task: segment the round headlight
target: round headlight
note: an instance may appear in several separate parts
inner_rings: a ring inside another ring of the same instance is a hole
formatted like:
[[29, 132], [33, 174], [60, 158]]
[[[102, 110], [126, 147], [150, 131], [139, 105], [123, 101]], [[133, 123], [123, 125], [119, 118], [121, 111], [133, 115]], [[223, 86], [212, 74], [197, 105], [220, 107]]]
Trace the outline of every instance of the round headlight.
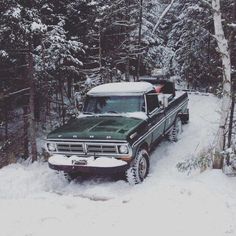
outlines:
[[123, 145], [119, 146], [119, 152], [122, 154], [127, 154], [129, 150], [128, 149], [127, 145]]
[[56, 151], [56, 143], [48, 143], [47, 146], [48, 150], [52, 152], [55, 151]]

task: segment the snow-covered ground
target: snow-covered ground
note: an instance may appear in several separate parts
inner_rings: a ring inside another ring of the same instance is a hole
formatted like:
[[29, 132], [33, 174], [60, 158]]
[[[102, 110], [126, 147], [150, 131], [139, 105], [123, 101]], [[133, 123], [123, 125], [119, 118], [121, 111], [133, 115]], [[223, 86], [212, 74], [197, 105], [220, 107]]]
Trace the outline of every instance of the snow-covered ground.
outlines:
[[190, 236], [213, 236], [236, 235], [236, 178], [228, 178], [219, 170], [208, 170], [200, 174], [195, 172], [188, 176], [179, 172], [176, 168], [177, 163], [202, 151], [202, 149], [211, 145], [215, 137], [217, 126], [219, 101], [213, 96], [190, 95], [190, 123], [184, 127], [184, 131], [178, 143], [162, 142], [151, 155], [151, 165], [150, 174], [141, 185], [131, 186], [123, 180], [100, 179], [96, 178], [69, 183], [61, 176], [56, 174], [48, 168], [46, 163], [35, 163], [31, 165], [21, 164], [13, 164], [0, 170], [0, 235], [5, 236], [91, 235], [135, 235]]

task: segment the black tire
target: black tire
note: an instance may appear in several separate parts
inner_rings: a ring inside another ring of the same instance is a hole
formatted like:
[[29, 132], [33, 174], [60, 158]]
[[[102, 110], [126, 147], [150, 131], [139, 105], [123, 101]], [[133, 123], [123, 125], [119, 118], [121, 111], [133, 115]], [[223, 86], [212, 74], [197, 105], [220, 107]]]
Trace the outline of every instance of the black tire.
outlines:
[[141, 183], [147, 176], [149, 171], [149, 157], [148, 152], [144, 149], [142, 149], [138, 151], [134, 159], [131, 163], [129, 168], [126, 172], [126, 180], [132, 185]]
[[70, 182], [77, 178], [79, 176], [76, 174], [74, 174], [63, 172], [65, 179], [69, 182]]
[[182, 124], [188, 124], [189, 122], [189, 109], [187, 109], [186, 113], [182, 114], [181, 115]]
[[182, 127], [182, 121], [179, 116], [178, 116], [175, 121], [173, 125], [173, 126], [168, 134], [168, 139], [172, 142], [176, 142], [178, 141], [183, 130]]

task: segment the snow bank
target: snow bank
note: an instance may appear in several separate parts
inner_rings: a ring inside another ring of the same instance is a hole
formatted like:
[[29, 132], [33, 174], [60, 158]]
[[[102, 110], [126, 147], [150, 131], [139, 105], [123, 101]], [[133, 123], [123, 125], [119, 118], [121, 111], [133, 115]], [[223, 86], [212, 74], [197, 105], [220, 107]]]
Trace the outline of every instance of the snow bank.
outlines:
[[55, 175], [55, 173], [49, 170], [47, 163], [35, 163], [29, 166], [25, 164], [16, 164], [10, 165], [0, 170], [0, 199], [13, 199], [24, 198], [29, 196], [34, 197], [38, 197], [42, 193], [46, 194], [50, 192], [56, 192], [62, 188], [67, 185], [67, 181], [65, 180], [64, 176], [60, 175]]

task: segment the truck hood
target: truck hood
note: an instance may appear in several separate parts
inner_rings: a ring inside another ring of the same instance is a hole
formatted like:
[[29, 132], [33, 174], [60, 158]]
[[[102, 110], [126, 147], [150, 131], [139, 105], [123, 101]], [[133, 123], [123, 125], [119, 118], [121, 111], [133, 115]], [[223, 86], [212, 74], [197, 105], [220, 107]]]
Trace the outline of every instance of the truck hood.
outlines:
[[100, 140], [98, 139], [105, 140], [127, 140], [128, 136], [140, 125], [145, 121], [141, 119], [137, 118], [126, 117], [120, 116], [86, 116], [88, 117], [77, 118], [68, 122], [67, 124], [59, 128], [48, 134], [48, 139], [87, 139], [91, 140], [93, 139]]

